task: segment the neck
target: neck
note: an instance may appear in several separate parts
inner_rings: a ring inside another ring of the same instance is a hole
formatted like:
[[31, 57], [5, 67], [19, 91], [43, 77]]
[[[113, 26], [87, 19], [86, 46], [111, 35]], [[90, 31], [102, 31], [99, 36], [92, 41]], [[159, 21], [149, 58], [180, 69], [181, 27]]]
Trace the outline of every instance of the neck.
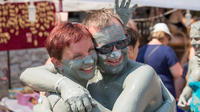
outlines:
[[88, 81], [86, 80], [81, 79], [77, 79], [69, 75], [66, 75], [66, 77], [79, 84], [84, 87], [86, 87]]
[[88, 81], [86, 80], [74, 78], [73, 76], [67, 74], [60, 70], [58, 70], [59, 73], [66, 77], [70, 79], [78, 84], [82, 85], [80, 86], [86, 87]]
[[104, 82], [107, 83], [112, 82], [118, 80], [123, 74], [124, 76], [125, 71], [127, 71], [127, 63], [125, 67], [124, 65], [124, 67], [120, 72], [116, 73], [101, 73], [103, 77]]
[[153, 39], [147, 44], [152, 45], [162, 45], [162, 41], [161, 43], [158, 39]]

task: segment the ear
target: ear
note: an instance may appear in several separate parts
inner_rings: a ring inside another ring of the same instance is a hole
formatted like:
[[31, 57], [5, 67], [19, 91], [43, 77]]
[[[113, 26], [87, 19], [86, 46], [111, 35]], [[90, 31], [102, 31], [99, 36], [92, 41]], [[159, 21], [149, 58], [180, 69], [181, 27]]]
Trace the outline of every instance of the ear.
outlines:
[[56, 65], [61, 66], [62, 66], [61, 62], [55, 58], [53, 57], [51, 57], [51, 62]]
[[88, 29], [89, 32], [93, 35], [101, 29], [98, 28], [93, 26], [89, 26]]
[[128, 48], [128, 52], [133, 52], [134, 50], [133, 46], [131, 45], [129, 45]]

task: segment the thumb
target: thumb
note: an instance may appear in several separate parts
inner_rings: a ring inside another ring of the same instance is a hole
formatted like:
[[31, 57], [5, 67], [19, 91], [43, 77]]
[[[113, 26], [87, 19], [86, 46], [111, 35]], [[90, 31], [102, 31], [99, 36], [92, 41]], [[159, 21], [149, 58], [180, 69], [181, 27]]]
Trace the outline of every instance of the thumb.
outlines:
[[137, 8], [137, 4], [136, 4], [130, 8], [131, 13]]

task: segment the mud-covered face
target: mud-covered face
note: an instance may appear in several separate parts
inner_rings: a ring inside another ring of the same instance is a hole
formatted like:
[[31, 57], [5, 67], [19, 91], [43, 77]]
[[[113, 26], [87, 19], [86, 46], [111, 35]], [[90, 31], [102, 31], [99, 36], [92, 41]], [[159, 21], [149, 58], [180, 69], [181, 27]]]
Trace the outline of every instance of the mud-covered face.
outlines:
[[79, 81], [84, 80], [88, 80], [92, 78], [93, 78], [95, 70], [96, 60], [97, 62], [97, 56], [95, 51], [94, 48], [92, 41], [90, 38], [86, 38], [88, 39], [81, 39], [79, 42], [70, 44], [70, 46], [69, 47], [65, 47], [64, 50], [62, 57], [61, 64], [61, 68], [63, 73], [69, 75], [73, 78]]
[[191, 36], [191, 43], [195, 51], [195, 54], [196, 56], [200, 56], [200, 37], [196, 38], [192, 38]]
[[[107, 27], [93, 34], [96, 44], [95, 46], [97, 50], [98, 62], [98, 67], [102, 73], [111, 74], [117, 74], [122, 71], [127, 63], [128, 59], [128, 48], [129, 42], [123, 32], [120, 26], [119, 26], [115, 24], [112, 25]], [[106, 52], [98, 52], [103, 48]], [[111, 52], [108, 52], [109, 51]]]

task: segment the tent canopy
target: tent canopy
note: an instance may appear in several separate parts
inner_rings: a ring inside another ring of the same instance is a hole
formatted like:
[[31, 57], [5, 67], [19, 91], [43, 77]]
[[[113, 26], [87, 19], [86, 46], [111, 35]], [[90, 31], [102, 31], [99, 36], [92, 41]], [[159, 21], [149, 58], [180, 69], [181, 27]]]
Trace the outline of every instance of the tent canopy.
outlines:
[[[200, 1], [200, 0], [165, 0], [132, 0], [132, 6], [133, 4], [137, 4], [140, 6], [147, 6], [154, 7], [167, 8], [184, 9], [186, 9], [200, 11], [200, 5], [199, 7]], [[62, 0], [63, 2], [63, 11], [79, 11], [94, 10], [103, 9], [101, 8], [109, 9], [114, 7], [114, 1], [116, 0]], [[59, 11], [59, 0], [32, 0], [35, 1], [51, 1], [55, 3], [57, 11], [58, 9]], [[28, 2], [31, 0], [8, 0], [8, 2]], [[0, 3], [4, 3], [4, 0], [0, 0]], [[120, 1], [122, 0], [118, 0]]]
[[[200, 1], [200, 0], [175, 0], [177, 1], [171, 0], [132, 0], [131, 4], [138, 4], [140, 6], [147, 6], [154, 7], [167, 8], [184, 9], [186, 9], [200, 11], [200, 5], [199, 7]], [[63, 10], [66, 11], [71, 11], [88, 10], [95, 10], [103, 8], [113, 8], [115, 0], [63, 0]], [[122, 0], [118, 0], [120, 1]]]

